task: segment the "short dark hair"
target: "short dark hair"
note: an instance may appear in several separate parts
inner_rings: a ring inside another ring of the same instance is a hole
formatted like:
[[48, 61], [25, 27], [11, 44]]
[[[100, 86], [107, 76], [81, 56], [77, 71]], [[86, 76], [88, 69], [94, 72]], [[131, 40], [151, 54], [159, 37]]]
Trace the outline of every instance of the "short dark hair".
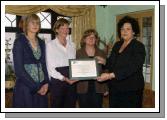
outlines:
[[130, 23], [132, 27], [133, 33], [134, 31], [134, 36], [138, 36], [140, 33], [139, 25], [137, 20], [134, 18], [129, 16], [125, 16], [121, 19], [120, 19], [117, 25], [117, 27], [118, 37], [121, 38], [121, 30], [122, 26], [126, 23]]

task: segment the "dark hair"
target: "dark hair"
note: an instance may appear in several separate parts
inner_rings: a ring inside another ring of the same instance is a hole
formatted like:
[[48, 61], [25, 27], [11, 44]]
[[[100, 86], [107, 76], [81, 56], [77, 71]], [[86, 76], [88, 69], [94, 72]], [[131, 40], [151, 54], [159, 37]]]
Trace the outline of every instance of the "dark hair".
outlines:
[[130, 23], [132, 27], [133, 33], [134, 31], [134, 36], [138, 36], [140, 32], [138, 21], [136, 19], [129, 16], [125, 16], [121, 19], [120, 19], [117, 25], [117, 27], [118, 37], [121, 38], [121, 30], [122, 26], [126, 23]]
[[99, 39], [97, 31], [94, 29], [88, 29], [85, 31], [84, 32], [81, 39], [81, 43], [80, 43], [82, 48], [83, 47], [85, 46], [85, 42], [84, 41], [86, 38], [87, 37], [93, 34], [94, 34], [94, 35], [96, 39], [96, 43], [98, 43], [98, 39]]
[[63, 18], [59, 18], [61, 19], [58, 19], [55, 23], [53, 27], [53, 32], [54, 30], [55, 34], [57, 34], [56, 29], [59, 29], [61, 27], [59, 26], [64, 26], [64, 24], [70, 25], [68, 24], [70, 24], [69, 21]]

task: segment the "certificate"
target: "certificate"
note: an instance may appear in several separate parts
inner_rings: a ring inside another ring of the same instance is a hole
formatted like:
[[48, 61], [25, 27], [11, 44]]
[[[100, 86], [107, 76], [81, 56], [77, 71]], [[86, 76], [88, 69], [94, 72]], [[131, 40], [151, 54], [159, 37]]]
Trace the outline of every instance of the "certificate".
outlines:
[[80, 80], [84, 80], [95, 79], [99, 74], [97, 67], [97, 63], [96, 59], [70, 59], [69, 62], [69, 71], [70, 79]]

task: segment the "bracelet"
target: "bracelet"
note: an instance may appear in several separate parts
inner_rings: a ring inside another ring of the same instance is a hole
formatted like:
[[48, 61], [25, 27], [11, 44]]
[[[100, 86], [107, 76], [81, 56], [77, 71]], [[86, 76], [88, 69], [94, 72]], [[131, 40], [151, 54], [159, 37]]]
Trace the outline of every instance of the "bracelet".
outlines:
[[115, 74], [113, 73], [109, 73], [109, 79], [115, 78]]
[[110, 79], [111, 79], [115, 78], [115, 74], [112, 72], [113, 73], [109, 73], [109, 75]]

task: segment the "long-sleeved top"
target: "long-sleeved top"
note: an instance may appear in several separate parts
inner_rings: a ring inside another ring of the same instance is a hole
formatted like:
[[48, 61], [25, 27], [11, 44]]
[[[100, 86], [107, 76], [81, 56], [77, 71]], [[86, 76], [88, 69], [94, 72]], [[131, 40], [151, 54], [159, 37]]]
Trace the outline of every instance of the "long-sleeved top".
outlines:
[[[94, 81], [90, 80], [91, 81], [87, 80], [86, 81], [85, 80], [77, 82], [77, 93], [87, 93], [89, 88], [90, 82], [94, 82], [95, 85], [95, 89], [94, 87], [96, 93], [103, 93], [107, 91], [108, 90], [107, 87], [106, 83], [96, 82], [98, 81], [92, 80]], [[86, 52], [85, 47], [82, 48], [77, 51], [77, 53], [76, 58], [79, 59], [85, 58], [89, 58], [88, 54]], [[96, 48], [94, 57], [97, 56], [99, 56], [105, 59], [106, 57], [105, 53], [101, 50], [97, 48]], [[98, 65], [101, 66], [102, 68], [102, 65]], [[100, 72], [102, 72], [101, 69]]]
[[109, 81], [109, 85], [111, 89], [124, 90], [134, 90], [143, 89], [144, 87], [143, 67], [144, 62], [146, 53], [145, 52], [145, 48], [143, 44], [135, 39], [133, 39], [124, 50], [120, 53], [119, 54], [119, 50], [121, 46], [123, 43], [123, 41], [119, 41], [114, 45], [110, 55], [108, 59], [107, 60], [106, 67], [109, 71], [114, 73], [115, 75], [115, 79]]
[[20, 34], [18, 38], [15, 40], [13, 50], [13, 54], [14, 66], [16, 77], [16, 86], [17, 88], [17, 83], [22, 83], [27, 86], [32, 93], [36, 93], [42, 85], [49, 82], [48, 74], [46, 66], [45, 57], [45, 42], [43, 41], [38, 38], [38, 47], [37, 51], [34, 52], [28, 40], [27, 39], [24, 34]]
[[69, 66], [69, 59], [75, 59], [76, 57], [76, 51], [75, 44], [69, 39], [67, 39], [67, 43], [65, 48], [59, 41], [58, 38], [55, 39], [47, 43], [46, 48], [46, 56], [47, 66], [48, 72], [50, 77], [52, 77], [56, 79], [63, 80], [63, 76], [64, 77], [61, 73], [56, 70], [56, 68], [61, 67]]

